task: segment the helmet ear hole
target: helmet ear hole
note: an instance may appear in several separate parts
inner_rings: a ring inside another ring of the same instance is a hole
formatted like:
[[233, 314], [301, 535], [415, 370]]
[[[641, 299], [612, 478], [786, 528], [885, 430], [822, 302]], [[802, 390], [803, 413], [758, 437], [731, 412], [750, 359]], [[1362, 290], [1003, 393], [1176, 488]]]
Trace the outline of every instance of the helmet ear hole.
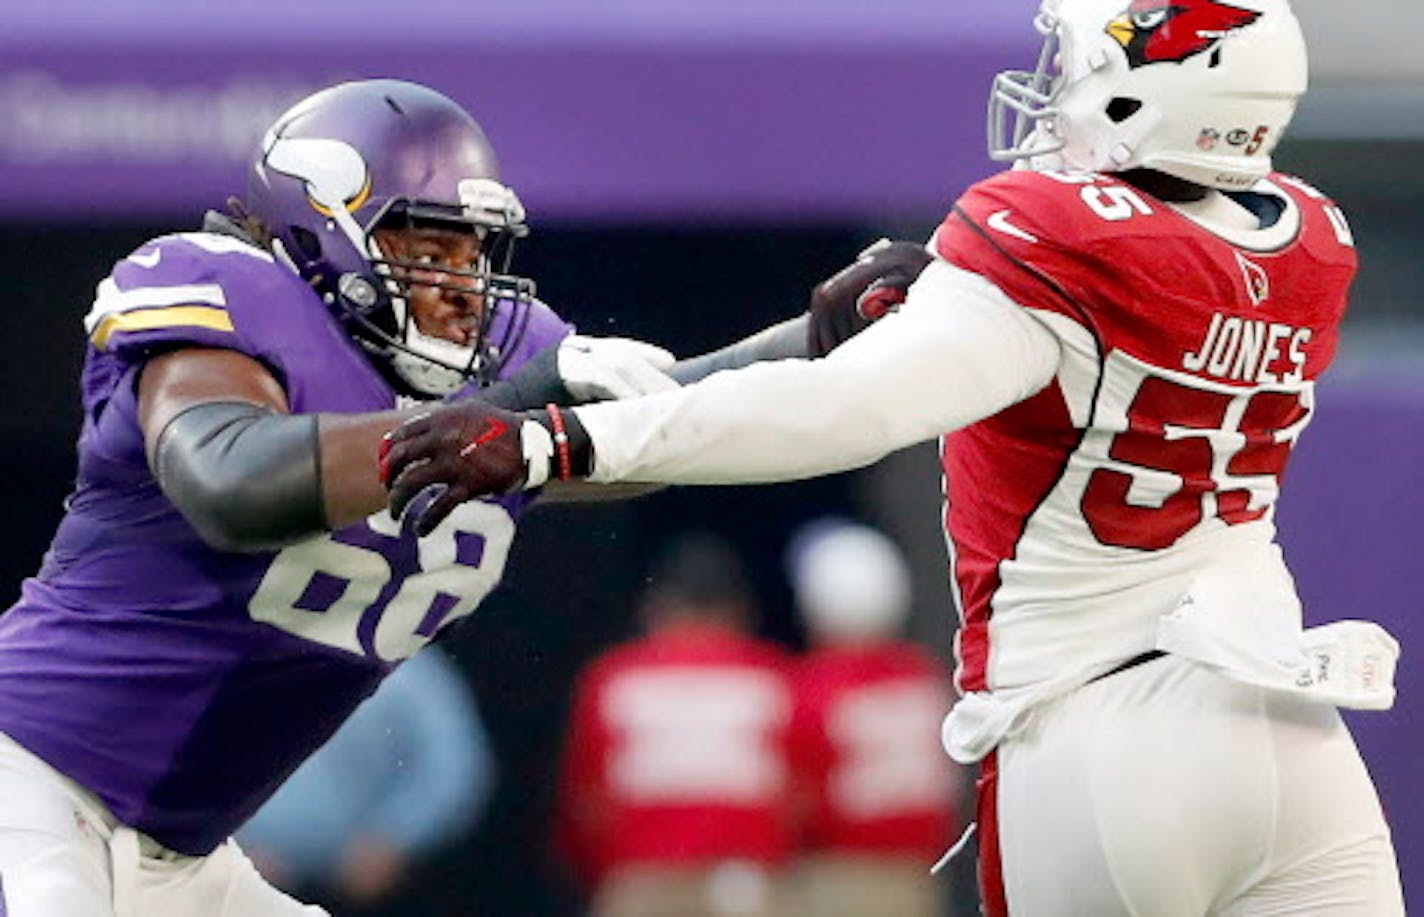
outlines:
[[1107, 116], [1113, 123], [1121, 123], [1136, 114], [1144, 105], [1141, 100], [1124, 97], [1115, 97], [1109, 103], [1106, 109]]
[[301, 226], [291, 226], [291, 232], [293, 240], [301, 256], [308, 262], [314, 262], [320, 260], [322, 253], [322, 245], [316, 234]]

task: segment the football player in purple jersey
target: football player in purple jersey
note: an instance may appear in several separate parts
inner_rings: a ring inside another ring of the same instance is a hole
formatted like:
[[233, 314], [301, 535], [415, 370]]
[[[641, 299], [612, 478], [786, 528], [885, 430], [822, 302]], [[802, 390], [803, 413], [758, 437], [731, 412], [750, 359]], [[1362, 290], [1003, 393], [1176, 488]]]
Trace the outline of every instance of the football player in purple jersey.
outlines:
[[203, 230], [154, 238], [118, 263], [100, 285], [88, 318], [77, 485], [41, 568], [0, 621], [0, 911], [13, 917], [232, 917], [317, 913], [266, 884], [229, 836], [398, 664], [474, 609], [500, 579], [518, 517], [533, 494], [468, 502], [422, 538], [389, 516], [375, 456], [381, 436], [434, 400], [478, 397], [514, 410], [657, 391], [739, 361], [826, 348], [857, 322], [843, 313], [881, 272], [883, 254], [870, 256], [817, 292], [808, 318], [674, 368], [666, 351], [632, 340], [583, 338], [535, 296], [533, 282], [509, 272], [511, 245], [526, 232], [521, 201], [499, 178], [494, 153], [474, 119], [445, 96], [415, 84], [380, 79], [334, 86], [297, 103], [267, 131], [251, 169], [247, 197], [229, 216], [210, 214]]

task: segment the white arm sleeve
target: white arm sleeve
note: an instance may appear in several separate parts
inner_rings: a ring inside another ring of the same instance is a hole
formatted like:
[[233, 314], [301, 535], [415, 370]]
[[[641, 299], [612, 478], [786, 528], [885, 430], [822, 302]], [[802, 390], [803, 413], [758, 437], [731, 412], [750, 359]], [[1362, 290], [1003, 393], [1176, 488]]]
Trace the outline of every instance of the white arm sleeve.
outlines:
[[936, 259], [919, 277], [901, 308], [820, 359], [788, 359], [715, 374], [681, 389], [626, 401], [583, 406], [576, 410], [593, 443], [594, 465], [589, 481], [688, 484], [760, 483], [812, 477], [867, 465], [892, 452], [988, 417], [1042, 389], [1056, 374], [1061, 358], [1060, 342], [1051, 331], [986, 279]]

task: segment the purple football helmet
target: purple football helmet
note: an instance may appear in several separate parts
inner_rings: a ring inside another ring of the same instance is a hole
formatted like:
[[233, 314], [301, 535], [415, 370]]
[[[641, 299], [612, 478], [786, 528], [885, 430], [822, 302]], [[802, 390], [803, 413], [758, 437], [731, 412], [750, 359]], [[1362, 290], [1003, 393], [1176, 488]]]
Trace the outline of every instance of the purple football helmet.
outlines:
[[[249, 177], [247, 207], [272, 233], [274, 253], [308, 281], [356, 340], [398, 387], [418, 396], [443, 396], [471, 380], [489, 381], [497, 375], [503, 355], [516, 347], [534, 295], [534, 282], [508, 273], [514, 240], [527, 234], [523, 207], [512, 190], [500, 182], [495, 154], [478, 123], [454, 101], [424, 86], [394, 79], [342, 83], [306, 98], [281, 115], [265, 135]], [[485, 306], [478, 332], [469, 347], [424, 334], [417, 328], [408, 307], [409, 271], [421, 266], [388, 259], [373, 236], [376, 229], [425, 225], [472, 230], [481, 241], [478, 263], [474, 270], [444, 270], [482, 293]]]

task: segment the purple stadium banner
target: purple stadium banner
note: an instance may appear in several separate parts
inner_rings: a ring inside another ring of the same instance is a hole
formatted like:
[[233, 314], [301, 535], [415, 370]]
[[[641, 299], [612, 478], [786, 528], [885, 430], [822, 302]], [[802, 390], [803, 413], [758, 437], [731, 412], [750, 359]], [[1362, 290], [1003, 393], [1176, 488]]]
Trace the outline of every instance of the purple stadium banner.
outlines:
[[0, 218], [110, 218], [184, 211], [212, 204], [241, 187], [243, 162], [266, 123], [293, 100], [326, 83], [353, 77], [394, 76], [430, 83], [466, 104], [487, 129], [513, 182], [537, 219], [757, 218], [765, 220], [935, 218], [963, 185], [991, 171], [982, 142], [987, 85], [994, 71], [1031, 62], [1038, 40], [1030, 25], [1032, 1], [967, 4], [897, 0], [874, 6], [836, 3], [769, 11], [762, 4], [627, 0], [596, 4], [549, 0], [493, 5], [438, 1], [421, 7], [419, 29], [384, 4], [255, 0], [240, 4], [191, 4], [176, 18], [171, 4], [145, 0], [103, 5], [61, 0], [0, 12]]

